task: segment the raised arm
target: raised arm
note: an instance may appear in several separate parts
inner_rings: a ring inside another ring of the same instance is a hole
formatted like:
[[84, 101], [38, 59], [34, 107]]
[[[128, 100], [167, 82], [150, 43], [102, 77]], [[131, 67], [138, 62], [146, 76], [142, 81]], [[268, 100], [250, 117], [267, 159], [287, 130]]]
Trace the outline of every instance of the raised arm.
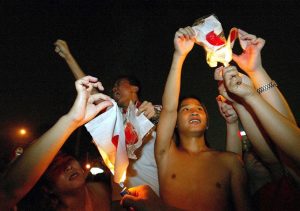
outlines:
[[162, 110], [161, 112], [157, 130], [157, 139], [155, 145], [155, 152], [156, 160], [159, 166], [161, 161], [166, 155], [170, 147], [172, 142], [172, 138], [176, 124], [178, 103], [179, 99], [181, 78], [181, 73], [183, 64], [186, 57], [189, 52], [190, 52], [194, 45], [195, 33], [191, 27], [187, 27], [185, 28], [180, 28], [176, 33], [174, 39], [174, 43], [175, 49], [171, 66], [170, 70], [165, 87], [162, 100]]
[[[68, 113], [60, 118], [49, 130], [28, 147], [27, 147], [22, 155], [9, 168], [0, 182], [0, 210], [6, 210], [13, 206], [28, 193], [45, 171], [61, 147], [73, 131], [96, 116], [100, 111], [112, 104], [108, 96], [101, 94], [89, 95], [93, 87], [102, 90], [104, 89], [96, 77], [87, 76], [75, 82], [77, 93], [76, 100]], [[101, 98], [102, 102], [98, 104], [94, 104], [94, 102], [98, 102]]]
[[[228, 93], [225, 87], [223, 82], [219, 82], [219, 86], [218, 87], [219, 93], [223, 96], [228, 100], [232, 102], [232, 105], [237, 113], [243, 127], [247, 134], [247, 136], [251, 142], [256, 152], [265, 164], [271, 165], [278, 162], [278, 160], [268, 144], [269, 137], [265, 134], [253, 112], [249, 107], [245, 108], [243, 100], [236, 96], [229, 97], [230, 93]], [[252, 81], [245, 75], [240, 73], [239, 76], [242, 77], [242, 81], [252, 87], [253, 87]], [[225, 72], [224, 67], [216, 69], [215, 75], [220, 75], [219, 71], [220, 72]], [[218, 80], [223, 80], [222, 73]], [[228, 69], [232, 67], [228, 67]]]
[[294, 122], [287, 118], [275, 109], [258, 94], [254, 88], [244, 83], [243, 84], [241, 77], [240, 77], [236, 68], [229, 68], [224, 73], [224, 79], [227, 89], [232, 93], [244, 99], [245, 103], [252, 109], [259, 121], [262, 126], [265, 130], [268, 135], [275, 144], [290, 157], [300, 164], [300, 156], [299, 152], [300, 148], [300, 130], [294, 123]]
[[82, 70], [71, 53], [67, 44], [64, 40], [61, 40], [59, 39], [54, 43], [55, 47], [55, 52], [56, 52], [63, 58], [64, 58], [70, 69], [76, 80], [77, 80], [87, 75], [82, 71]]
[[[84, 77], [86, 75], [80, 67], [79, 65], [71, 53], [67, 44], [64, 40], [61, 40], [59, 39], [54, 43], [55, 47], [55, 52], [56, 52], [65, 60], [69, 67], [72, 73], [76, 80], [77, 80]], [[95, 88], [93, 88], [91, 94], [99, 93], [99, 90]]]
[[276, 83], [270, 77], [262, 65], [261, 56], [261, 51], [265, 44], [265, 40], [261, 38], [258, 38], [254, 35], [248, 33], [240, 29], [239, 30], [239, 36], [241, 45], [244, 46], [245, 50], [242, 54], [238, 55], [233, 54], [233, 59], [243, 71], [245, 71], [252, 81], [254, 85], [255, 89], [259, 89], [262, 90], [261, 95], [272, 107], [295, 124], [296, 124], [295, 118], [286, 100], [280, 91], [277, 87]]
[[236, 112], [229, 101], [225, 99], [222, 95], [219, 95], [216, 99], [218, 104], [220, 113], [223, 118], [225, 119], [226, 123], [227, 132], [226, 137], [226, 151], [228, 151], [236, 153], [242, 156], [242, 146], [241, 139], [239, 134], [239, 130], [238, 117]]

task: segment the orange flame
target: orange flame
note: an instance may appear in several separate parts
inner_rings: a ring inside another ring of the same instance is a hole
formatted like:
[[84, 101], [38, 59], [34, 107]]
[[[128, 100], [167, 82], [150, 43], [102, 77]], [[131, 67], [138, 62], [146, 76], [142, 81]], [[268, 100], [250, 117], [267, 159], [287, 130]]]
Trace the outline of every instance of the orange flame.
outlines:
[[[114, 165], [109, 159], [108, 155], [100, 148], [98, 148], [99, 151], [101, 155], [104, 162], [113, 175], [114, 175]], [[121, 181], [115, 181], [118, 183], [124, 182], [126, 179], [126, 171], [124, 171], [124, 172], [120, 180]]]

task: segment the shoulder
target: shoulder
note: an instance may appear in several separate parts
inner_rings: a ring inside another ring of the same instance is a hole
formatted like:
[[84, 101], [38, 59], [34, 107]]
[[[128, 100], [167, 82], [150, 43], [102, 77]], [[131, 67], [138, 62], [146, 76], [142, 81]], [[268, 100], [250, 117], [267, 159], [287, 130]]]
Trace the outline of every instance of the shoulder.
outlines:
[[232, 152], [228, 152], [224, 151], [226, 152], [215, 152], [219, 158], [220, 160], [221, 158], [223, 162], [231, 168], [236, 167], [244, 167], [244, 163], [241, 156], [236, 153]]
[[102, 195], [106, 195], [109, 194], [110, 196], [110, 190], [109, 185], [106, 184], [102, 182], [91, 182], [87, 183], [87, 185], [88, 189], [94, 193], [98, 194], [104, 196]]

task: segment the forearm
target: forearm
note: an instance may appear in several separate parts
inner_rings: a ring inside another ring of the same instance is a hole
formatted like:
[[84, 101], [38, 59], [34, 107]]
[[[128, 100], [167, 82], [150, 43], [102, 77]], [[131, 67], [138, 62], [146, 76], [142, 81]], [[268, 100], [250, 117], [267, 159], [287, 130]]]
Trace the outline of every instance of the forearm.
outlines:
[[65, 60], [69, 67], [76, 80], [77, 80], [85, 76], [87, 75], [82, 71], [82, 70], [79, 65], [76, 61], [74, 57], [70, 54], [65, 57]]
[[248, 105], [252, 108], [261, 124], [268, 134], [274, 143], [282, 150], [293, 158], [300, 163], [300, 156], [299, 152], [300, 148], [300, 130], [295, 124], [280, 113], [267, 102], [258, 94], [254, 93], [253, 95], [246, 98], [245, 100]]
[[238, 114], [240, 120], [246, 132], [247, 136], [251, 142], [256, 152], [262, 160], [266, 163], [270, 164], [278, 162], [278, 161], [276, 157], [271, 149], [268, 144], [265, 137], [262, 132], [259, 128], [257, 123], [247, 109], [241, 104], [236, 103], [233, 105]]
[[227, 129], [226, 144], [226, 151], [228, 151], [236, 153], [242, 156], [242, 145], [241, 140], [239, 134], [239, 130], [238, 121], [237, 121], [233, 123], [227, 123], [226, 125]]
[[162, 105], [164, 110], [171, 111], [177, 111], [178, 104], [180, 91], [181, 77], [182, 67], [186, 56], [179, 55], [178, 53], [174, 52], [173, 56], [173, 60], [165, 87], [165, 88], [162, 100]]
[[[69, 67], [72, 73], [76, 80], [77, 80], [84, 77], [85, 75], [86, 77], [86, 75], [80, 67], [79, 65], [71, 54], [67, 56], [66, 55], [65, 60]], [[91, 93], [94, 94], [99, 93], [99, 90], [95, 88], [93, 88]]]
[[155, 155], [158, 166], [159, 166], [166, 154], [172, 143], [172, 138], [176, 124], [178, 103], [180, 90], [181, 74], [182, 67], [185, 56], [184, 57], [174, 53], [173, 58], [172, 64], [170, 70], [166, 84], [162, 100], [162, 110], [160, 116], [160, 118], [157, 129], [157, 138], [155, 144]]
[[[273, 87], [273, 88], [261, 93], [261, 96], [272, 106], [283, 115], [296, 124], [296, 121], [294, 116], [286, 100], [280, 91], [277, 87]], [[249, 74], [248, 74], [252, 81], [256, 89], [257, 89], [271, 82], [272, 80], [266, 71], [263, 67], [262, 67], [257, 70], [249, 72]]]
[[61, 147], [70, 135], [77, 127], [77, 126], [68, 115], [64, 115], [66, 116], [61, 117], [55, 125], [33, 143], [29, 146], [28, 146], [24, 152], [7, 171], [2, 181], [2, 187], [6, 197], [6, 202], [11, 205], [15, 204], [26, 195], [35, 184], [45, 171]]

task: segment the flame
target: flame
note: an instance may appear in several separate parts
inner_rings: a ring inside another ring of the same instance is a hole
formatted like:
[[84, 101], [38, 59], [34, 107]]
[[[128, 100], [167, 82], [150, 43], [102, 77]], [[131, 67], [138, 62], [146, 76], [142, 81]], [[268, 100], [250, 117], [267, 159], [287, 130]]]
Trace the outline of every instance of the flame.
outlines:
[[206, 52], [206, 60], [210, 67], [216, 67], [218, 64], [218, 62], [222, 63], [225, 67], [229, 66], [229, 63], [232, 59], [232, 49], [234, 42], [238, 35], [238, 28], [231, 28], [227, 41], [225, 37], [222, 26], [217, 17], [213, 13], [212, 15], [203, 17], [196, 20], [192, 27], [195, 32], [196, 36], [196, 43], [203, 46]]
[[104, 162], [113, 175], [114, 175], [114, 166], [109, 159], [108, 155], [99, 147], [98, 149], [101, 155]]
[[119, 182], [119, 183], [123, 182], [122, 183], [126, 180], [126, 171], [125, 171], [122, 176]]
[[[114, 165], [109, 159], [108, 155], [99, 147], [98, 149], [100, 153], [105, 164], [114, 176]], [[126, 179], [126, 171], [124, 171], [124, 172], [119, 182], [118, 180], [117, 183], [120, 183], [125, 181]]]

